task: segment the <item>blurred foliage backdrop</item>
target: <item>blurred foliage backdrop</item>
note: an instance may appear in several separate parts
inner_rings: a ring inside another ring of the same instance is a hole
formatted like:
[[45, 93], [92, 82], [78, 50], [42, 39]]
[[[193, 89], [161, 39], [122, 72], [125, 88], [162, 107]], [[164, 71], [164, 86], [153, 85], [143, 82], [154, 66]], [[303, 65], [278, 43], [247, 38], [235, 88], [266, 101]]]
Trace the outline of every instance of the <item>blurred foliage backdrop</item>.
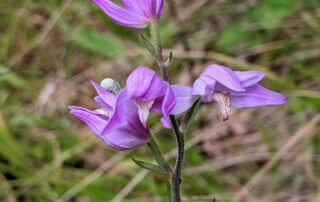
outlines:
[[[160, 20], [161, 34], [166, 56], [172, 49], [175, 57], [174, 64], [169, 68], [171, 82], [191, 85], [203, 68], [212, 63], [223, 64], [237, 70], [259, 70], [267, 73], [263, 85], [288, 96], [288, 103], [282, 106], [232, 110], [231, 120], [224, 123], [220, 120], [219, 109], [213, 104], [202, 106], [195, 122], [186, 136], [187, 148], [182, 188], [185, 199], [209, 199], [215, 197], [216, 201], [320, 201], [320, 130], [319, 126], [320, 98], [320, 0], [167, 0], [164, 14]], [[117, 80], [124, 86], [126, 77], [136, 66], [143, 65], [156, 68], [147, 52], [143, 50], [138, 34], [146, 30], [133, 30], [116, 26], [94, 4], [86, 0], [1, 0], [0, 8], [0, 201], [166, 201], [166, 176], [159, 174], [151, 174], [137, 167], [131, 160], [132, 156], [144, 160], [151, 160], [151, 154], [145, 146], [132, 152], [122, 153], [110, 149], [97, 139], [83, 123], [70, 116], [66, 105], [76, 105], [96, 108], [92, 98], [96, 94], [88, 81], [93, 80], [98, 82], [105, 77], [111, 77]], [[171, 159], [174, 155], [175, 142], [171, 131], [161, 129], [158, 117], [154, 116], [149, 122], [152, 132], [159, 143], [163, 152]]]

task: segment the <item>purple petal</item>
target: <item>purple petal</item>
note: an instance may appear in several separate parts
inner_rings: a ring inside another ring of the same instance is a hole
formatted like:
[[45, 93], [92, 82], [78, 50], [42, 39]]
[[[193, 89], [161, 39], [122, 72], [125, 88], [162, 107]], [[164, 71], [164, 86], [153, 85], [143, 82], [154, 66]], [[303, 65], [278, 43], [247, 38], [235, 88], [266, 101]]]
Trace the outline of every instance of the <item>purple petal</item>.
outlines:
[[149, 18], [155, 17], [159, 18], [162, 14], [164, 6], [163, 1], [164, 0], [122, 0], [125, 10], [126, 9], [129, 11], [136, 13], [140, 16], [144, 16], [147, 19], [151, 19]]
[[159, 97], [164, 95], [166, 89], [163, 80], [152, 70], [146, 67], [140, 66], [131, 73], [127, 79], [127, 91], [128, 95], [131, 99], [135, 99], [138, 98], [144, 101], [147, 101], [154, 100]]
[[127, 150], [132, 149], [141, 145], [145, 143], [148, 139], [150, 135], [148, 131], [142, 124], [139, 119], [138, 110], [136, 106], [135, 107], [135, 102], [130, 99], [127, 94], [127, 88], [121, 90], [117, 96], [115, 105], [114, 110], [107, 125], [104, 129], [102, 133], [102, 137], [109, 146], [114, 148], [118, 150]]
[[140, 15], [140, 16], [144, 16], [145, 19], [148, 19], [152, 17], [153, 15], [153, 9], [152, 0], [122, 0], [122, 2], [125, 8], [126, 9], [134, 13], [136, 13]]
[[162, 0], [156, 0], [156, 17], [158, 18], [162, 15], [164, 7], [164, 1]]
[[286, 101], [286, 97], [281, 94], [271, 91], [257, 84], [246, 89], [246, 92], [232, 92], [231, 95], [231, 106], [235, 108], [252, 107], [256, 106], [269, 105], [280, 105], [285, 103]]
[[192, 88], [190, 87], [185, 86], [181, 85], [172, 85], [171, 87], [177, 97], [176, 105], [170, 113], [170, 114], [174, 114], [174, 115], [182, 113], [188, 110], [194, 103], [198, 97], [196, 96], [192, 96]]
[[167, 90], [164, 98], [162, 104], [162, 111], [163, 117], [162, 115], [161, 121], [164, 127], [169, 128], [171, 128], [171, 126], [169, 118], [169, 112], [172, 111], [172, 110], [176, 104], [177, 100], [177, 98], [173, 90], [167, 82], [165, 82], [167, 87]]
[[234, 72], [238, 78], [241, 84], [244, 88], [246, 88], [253, 85], [257, 84], [258, 82], [262, 80], [265, 75], [264, 73], [257, 71], [234, 71]]
[[97, 104], [103, 108], [110, 114], [112, 113], [113, 109], [114, 108], [104, 102], [102, 98], [100, 96], [96, 96], [94, 99]]
[[235, 73], [229, 68], [222, 66], [214, 64], [206, 68], [202, 74], [200, 75], [203, 76], [207, 76], [215, 80], [224, 86], [231, 90], [238, 92], [244, 92], [245, 90], [242, 85], [241, 85], [239, 80]]
[[96, 103], [102, 107], [106, 108], [109, 112], [112, 112], [113, 107], [115, 102], [116, 96], [112, 93], [104, 89], [99, 85], [93, 81], [91, 81], [92, 86], [94, 87], [99, 96], [98, 95], [95, 99]]
[[192, 91], [192, 95], [199, 95], [203, 96], [211, 93], [215, 90], [214, 89], [216, 82], [215, 80], [207, 76], [202, 76], [202, 75], [194, 82]]
[[106, 126], [108, 121], [108, 117], [101, 114], [97, 112], [93, 111], [80, 107], [73, 106], [69, 106], [70, 112], [73, 116], [85, 122], [91, 130], [96, 136], [100, 137], [104, 127]]
[[108, 146], [109, 146], [117, 150], [124, 151], [136, 148], [137, 147], [141, 146], [147, 142], [149, 138], [150, 137], [145, 128], [142, 128], [138, 125], [137, 125], [135, 121], [126, 121], [119, 123], [117, 127], [113, 128], [113, 130], [105, 130], [106, 134], [102, 136], [102, 138]]
[[117, 5], [109, 0], [90, 0], [93, 2], [101, 8], [105, 14], [109, 16], [114, 22], [122, 26], [125, 26], [133, 28], [144, 28], [148, 26], [148, 20], [150, 19], [144, 18], [146, 17], [138, 14], [140, 13], [130, 11], [123, 8]]

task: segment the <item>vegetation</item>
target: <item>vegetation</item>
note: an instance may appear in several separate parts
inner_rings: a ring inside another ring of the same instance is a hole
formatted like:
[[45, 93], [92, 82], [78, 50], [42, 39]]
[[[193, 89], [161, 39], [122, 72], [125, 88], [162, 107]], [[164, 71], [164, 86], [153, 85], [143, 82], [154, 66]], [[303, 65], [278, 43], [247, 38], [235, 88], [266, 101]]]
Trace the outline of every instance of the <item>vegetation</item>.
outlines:
[[[247, 0], [243, 1], [229, 0], [167, 0], [164, 15], [160, 18], [161, 38], [164, 44], [164, 54], [168, 57], [172, 48], [174, 59], [169, 69], [172, 83], [192, 84], [202, 70], [210, 64], [217, 63], [230, 67], [235, 70], [261, 70], [267, 75], [262, 85], [289, 97], [286, 105], [233, 110], [228, 122], [221, 121], [218, 107], [214, 104], [203, 105], [186, 135], [186, 157], [182, 188], [182, 194], [185, 199], [215, 199], [221, 201], [320, 201], [320, 179], [320, 113], [320, 0]], [[8, 0], [0, 3], [0, 201], [11, 201], [167, 201], [167, 175], [151, 173], [136, 166], [132, 159], [151, 161], [152, 155], [146, 145], [129, 153], [118, 152], [109, 148], [95, 137], [85, 124], [72, 117], [68, 112], [67, 105], [96, 107], [92, 99], [96, 94], [88, 81], [93, 80], [99, 82], [108, 76], [122, 82], [133, 69], [142, 64], [157, 69], [148, 52], [143, 49], [142, 42], [138, 40], [141, 33], [150, 34], [145, 30], [133, 30], [116, 25], [93, 4], [88, 1], [56, 0], [45, 1], [35, 0]], [[154, 113], [150, 123], [151, 130], [170, 163], [174, 164], [175, 141], [172, 132], [162, 128]]]

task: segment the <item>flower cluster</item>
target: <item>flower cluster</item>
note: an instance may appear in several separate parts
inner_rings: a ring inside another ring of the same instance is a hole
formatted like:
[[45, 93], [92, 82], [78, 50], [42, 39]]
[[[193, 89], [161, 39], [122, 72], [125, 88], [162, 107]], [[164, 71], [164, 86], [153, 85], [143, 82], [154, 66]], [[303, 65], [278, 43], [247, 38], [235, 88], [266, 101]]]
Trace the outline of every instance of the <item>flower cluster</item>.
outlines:
[[[158, 76], [156, 72], [147, 67], [141, 66], [135, 69], [128, 77], [126, 81], [126, 86], [122, 90], [119, 84], [111, 79], [104, 79], [100, 85], [92, 81], [93, 86], [99, 95], [93, 99], [100, 107], [95, 110], [89, 110], [85, 108], [70, 105], [71, 114], [86, 123], [95, 135], [105, 142], [108, 146], [121, 151], [129, 150], [138, 147], [147, 143], [158, 165], [134, 160], [136, 164], [143, 168], [153, 171], [165, 173], [171, 176], [171, 183], [169, 183], [171, 200], [177, 202], [181, 201], [180, 190], [181, 176], [184, 158], [184, 137], [183, 132], [194, 118], [200, 102], [216, 102], [220, 108], [223, 122], [229, 119], [231, 107], [237, 108], [252, 107], [266, 105], [278, 105], [286, 103], [286, 99], [283, 95], [269, 90], [258, 84], [265, 75], [258, 71], [232, 71], [230, 68], [215, 64], [208, 66], [194, 82], [192, 87], [181, 85], [170, 85], [167, 70], [173, 59], [172, 53], [166, 62], [163, 56], [157, 19], [163, 14], [164, 0], [121, 0], [123, 6], [118, 5], [109, 0], [91, 0], [107, 15], [117, 24], [132, 28], [145, 28], [149, 26], [150, 30], [151, 40], [149, 40], [142, 34], [141, 38], [144, 46], [154, 58], [156, 63], [160, 69], [163, 79]], [[177, 156], [174, 171], [166, 161], [156, 143], [152, 138], [148, 125], [148, 118], [150, 113], [160, 114], [160, 121], [165, 128], [172, 129], [175, 135], [177, 146]], [[174, 115], [183, 113], [192, 108], [183, 118], [183, 123], [179, 125]]]
[[243, 72], [233, 71], [229, 68], [214, 64], [207, 67], [195, 82], [192, 88], [181, 85], [170, 85], [164, 81], [152, 70], [146, 67], [141, 66], [135, 69], [127, 78], [126, 87], [116, 93], [108, 91], [107, 87], [104, 88], [94, 82], [91, 83], [99, 95], [94, 100], [101, 107], [93, 111], [80, 107], [70, 106], [71, 114], [76, 117], [85, 122], [96, 136], [103, 140], [109, 146], [118, 150], [129, 150], [140, 146], [146, 143], [150, 136], [147, 121], [150, 112], [154, 112], [162, 115], [161, 122], [165, 128], [170, 128], [169, 114], [179, 114], [188, 110], [199, 97], [202, 102], [216, 102], [219, 104], [224, 121], [229, 118], [230, 107], [240, 108], [267, 105], [279, 105], [285, 103], [286, 98], [282, 95], [264, 88], [257, 83], [264, 77], [263, 73], [256, 71], [249, 71]]
[[[103, 140], [109, 146], [118, 150], [129, 150], [140, 146], [146, 143], [149, 139], [150, 135], [147, 122], [150, 112], [154, 112], [162, 115], [160, 121], [165, 128], [171, 128], [169, 115], [174, 115], [182, 113], [188, 110], [198, 98], [203, 102], [218, 102], [221, 112], [224, 121], [228, 120], [231, 107], [237, 108], [250, 107], [265, 105], [279, 105], [286, 102], [286, 98], [282, 95], [269, 90], [257, 84], [264, 77], [263, 73], [256, 71], [239, 72], [223, 66], [213, 64], [206, 68], [200, 76], [194, 83], [192, 88], [181, 85], [171, 85], [167, 82], [162, 80], [154, 71], [146, 67], [141, 66], [135, 69], [128, 77], [125, 88], [115, 90], [113, 80], [108, 79], [103, 81], [101, 86], [92, 81], [92, 84], [99, 95], [93, 100], [101, 107], [93, 111], [80, 107], [70, 106], [71, 114], [76, 117], [85, 122], [96, 136]], [[160, 17], [163, 11], [163, 0], [122, 0], [123, 8], [109, 0], [90, 0], [97, 5], [116, 23], [122, 26], [134, 28], [146, 28], [154, 20]]]

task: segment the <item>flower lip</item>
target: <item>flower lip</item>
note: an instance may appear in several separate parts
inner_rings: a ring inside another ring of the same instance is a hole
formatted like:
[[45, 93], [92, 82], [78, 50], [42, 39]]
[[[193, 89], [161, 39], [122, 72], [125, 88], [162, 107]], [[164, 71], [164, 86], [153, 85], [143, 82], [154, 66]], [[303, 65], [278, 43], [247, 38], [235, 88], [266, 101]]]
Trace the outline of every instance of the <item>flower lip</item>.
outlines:
[[220, 108], [223, 119], [223, 121], [227, 121], [229, 119], [230, 109], [231, 109], [230, 104], [230, 93], [228, 93], [214, 92], [213, 95], [214, 100], [218, 103]]

